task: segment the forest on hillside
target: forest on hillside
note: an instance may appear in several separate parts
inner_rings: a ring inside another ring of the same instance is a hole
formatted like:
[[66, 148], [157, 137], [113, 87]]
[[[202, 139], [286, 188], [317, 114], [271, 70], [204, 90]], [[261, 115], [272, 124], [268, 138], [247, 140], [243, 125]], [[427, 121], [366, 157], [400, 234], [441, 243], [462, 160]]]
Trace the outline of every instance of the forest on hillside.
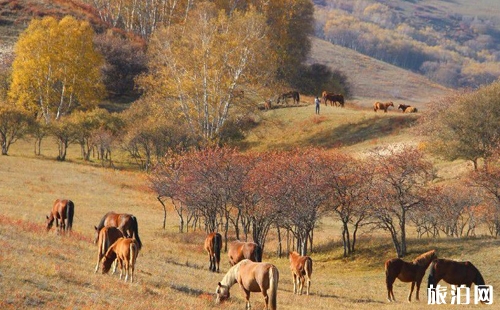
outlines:
[[500, 23], [493, 18], [476, 14], [472, 9], [468, 14], [459, 13], [460, 2], [454, 3], [458, 11], [447, 11], [439, 6], [439, 1], [393, 1], [371, 0], [344, 1], [339, 0], [323, 0], [315, 2], [316, 35], [335, 44], [341, 45], [378, 59], [424, 75], [436, 82], [452, 88], [469, 87], [473, 88], [490, 83], [500, 77]]

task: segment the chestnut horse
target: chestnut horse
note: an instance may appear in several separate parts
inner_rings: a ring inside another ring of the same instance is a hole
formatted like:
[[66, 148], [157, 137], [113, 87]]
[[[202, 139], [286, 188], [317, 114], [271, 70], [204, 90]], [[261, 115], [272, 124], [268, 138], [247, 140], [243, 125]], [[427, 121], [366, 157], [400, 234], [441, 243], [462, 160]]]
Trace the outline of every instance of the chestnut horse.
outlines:
[[262, 262], [262, 251], [261, 247], [257, 244], [253, 242], [243, 242], [238, 240], [230, 243], [228, 251], [229, 262], [232, 267], [239, 262], [244, 259], [249, 259], [255, 262]]
[[[53, 225], [54, 219], [59, 232], [61, 230], [67, 232], [71, 231], [73, 222], [74, 212], [74, 203], [70, 200], [56, 199], [53, 206], [49, 216], [46, 216], [47, 222], [46, 220], [47, 226], [47, 231], [49, 231]], [[60, 225], [58, 224], [60, 220]]]
[[266, 309], [276, 310], [277, 304], [277, 293], [279, 277], [279, 272], [276, 266], [269, 263], [255, 262], [245, 259], [230, 268], [222, 280], [218, 284], [216, 291], [216, 302], [219, 303], [229, 298], [230, 296], [230, 288], [236, 283], [238, 283], [245, 293], [246, 299], [246, 310], [251, 308], [249, 300], [251, 292], [262, 292], [265, 301]]
[[450, 284], [459, 286], [462, 285], [469, 287], [474, 283], [476, 285], [484, 285], [485, 282], [479, 270], [469, 261], [461, 262], [445, 259], [438, 259], [432, 262], [428, 278], [428, 289], [435, 289], [439, 281], [442, 280]]
[[142, 243], [139, 237], [138, 230], [138, 225], [136, 217], [130, 214], [121, 214], [113, 212], [109, 212], [103, 216], [98, 225], [99, 226], [94, 226], [96, 232], [95, 233], [94, 243], [97, 243], [99, 233], [102, 228], [111, 226], [116, 227], [122, 232], [125, 237], [132, 238], [132, 237], [136, 239], [140, 250], [142, 247]]
[[437, 255], [435, 250], [431, 250], [417, 257], [410, 263], [406, 262], [399, 258], [390, 259], [385, 262], [386, 283], [388, 292], [388, 302], [395, 301], [393, 290], [393, 284], [396, 278], [400, 279], [403, 282], [411, 282], [411, 288], [408, 297], [408, 302], [411, 302], [411, 296], [416, 283], [417, 288], [416, 293], [416, 300], [419, 301], [419, 293], [421, 282], [426, 270], [433, 260], [437, 259]]
[[[120, 238], [124, 237], [123, 233], [119, 229], [115, 227], [105, 227], [100, 230], [97, 245], [98, 243], [98, 248], [97, 263], [95, 269], [96, 274], [99, 268], [99, 264], [102, 258], [113, 243]], [[115, 273], [117, 265], [115, 260], [113, 271], [113, 275]]]
[[205, 240], [204, 245], [204, 249], [208, 252], [210, 264], [209, 269], [210, 271], [215, 272], [215, 271], [219, 272], [220, 256], [221, 249], [222, 245], [222, 237], [220, 233], [213, 232], [208, 235]]
[[385, 113], [387, 113], [387, 109], [391, 106], [394, 107], [394, 106], [393, 102], [381, 103], [383, 102], [375, 102], [373, 106], [374, 107], [374, 111], [377, 112], [377, 110], [384, 110]]
[[[307, 285], [306, 292], [308, 296], [309, 294], [311, 281], [312, 269], [312, 259], [308, 256], [301, 256], [296, 252], [294, 251], [289, 253], [290, 267], [292, 272], [294, 288], [293, 289], [293, 294], [298, 293], [296, 294], [302, 295], [304, 283], [307, 277]], [[298, 290], [296, 287], [298, 284]]]
[[113, 262], [117, 259], [121, 270], [120, 275], [120, 279], [122, 279], [123, 272], [125, 268], [125, 283], [128, 279], [130, 274], [130, 282], [133, 282], [133, 277], [135, 265], [139, 250], [139, 246], [137, 241], [133, 238], [118, 238], [116, 242], [111, 245], [103, 258], [102, 258], [101, 262], [102, 274], [108, 273], [110, 269]]
[[344, 107], [345, 102], [344, 100], [344, 96], [341, 94], [327, 93], [329, 92], [323, 91], [322, 95], [322, 99], [324, 100], [325, 107], [326, 106], [328, 101], [330, 101], [332, 106], [337, 105], [336, 102], [338, 102], [340, 106], [340, 107]]

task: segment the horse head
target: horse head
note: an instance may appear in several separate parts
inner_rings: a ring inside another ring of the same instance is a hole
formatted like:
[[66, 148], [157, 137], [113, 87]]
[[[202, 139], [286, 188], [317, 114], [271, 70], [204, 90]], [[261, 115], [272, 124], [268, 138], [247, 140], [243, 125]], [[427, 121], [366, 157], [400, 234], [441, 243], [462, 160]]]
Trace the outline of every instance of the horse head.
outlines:
[[222, 285], [219, 281], [215, 294], [216, 292], [216, 302], [217, 304], [228, 299], [230, 297], [229, 286], [225, 285]]
[[96, 244], [97, 244], [97, 243], [99, 236], [100, 229], [97, 228], [99, 227], [94, 226], [95, 230], [94, 239], [93, 243]]
[[46, 216], [46, 221], [47, 226], [46, 228], [48, 232], [51, 228], [52, 228], [54, 220], [54, 218], [51, 214], [50, 216]]

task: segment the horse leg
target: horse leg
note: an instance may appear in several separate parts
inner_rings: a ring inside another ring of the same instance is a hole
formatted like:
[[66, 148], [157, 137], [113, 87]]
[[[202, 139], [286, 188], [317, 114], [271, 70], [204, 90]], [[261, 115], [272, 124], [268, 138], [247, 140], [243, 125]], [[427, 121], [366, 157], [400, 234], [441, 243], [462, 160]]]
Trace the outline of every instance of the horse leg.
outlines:
[[112, 274], [115, 274], [116, 272], [117, 267], [118, 263], [118, 259], [115, 259], [112, 264], [113, 269]]
[[293, 294], [296, 294], [296, 284], [297, 280], [296, 276], [294, 272], [292, 272], [293, 278]]
[[125, 282], [127, 282], [129, 275], [129, 271], [130, 265], [128, 259], [124, 259], [124, 263], [125, 275]]
[[388, 301], [390, 302], [395, 301], [394, 295], [393, 292], [393, 284], [395, 279], [390, 278], [388, 279], [387, 280]]
[[417, 281], [416, 284], [416, 301], [419, 301], [419, 292], [421, 283], [421, 279], [420, 281]]
[[302, 276], [300, 276], [299, 279], [300, 283], [299, 284], [299, 295], [302, 295], [304, 283], [305, 282], [305, 278]]
[[310, 291], [310, 286], [311, 282], [309, 277], [307, 277], [307, 286], [306, 290], [307, 289], [306, 293], [307, 293], [308, 296]]
[[411, 296], [413, 292], [415, 285], [416, 282], [414, 281], [411, 282], [411, 287], [410, 292], [408, 296], [408, 302], [411, 302]]
[[[245, 294], [246, 302], [246, 309], [251, 309], [251, 305], [249, 300], [250, 296], [250, 291], [246, 289], [241, 286], [243, 289]], [[267, 308], [267, 304], [266, 302], [266, 306]]]

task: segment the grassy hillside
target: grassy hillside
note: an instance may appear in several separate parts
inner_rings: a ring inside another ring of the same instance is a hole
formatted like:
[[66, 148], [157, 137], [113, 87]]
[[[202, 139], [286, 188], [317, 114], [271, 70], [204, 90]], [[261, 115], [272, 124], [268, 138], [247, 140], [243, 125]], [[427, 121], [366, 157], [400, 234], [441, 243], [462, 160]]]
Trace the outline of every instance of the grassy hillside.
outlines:
[[[0, 280], [0, 309], [53, 308], [102, 309], [112, 308], [131, 309], [243, 309], [245, 297], [237, 285], [232, 288], [230, 300], [219, 307], [213, 303], [213, 293], [217, 283], [228, 269], [227, 254], [222, 254], [221, 274], [209, 273], [207, 258], [202, 248], [204, 232], [176, 233], [176, 218], [173, 211], [169, 210], [166, 230], [161, 230], [162, 210], [153, 193], [148, 192], [146, 179], [140, 174], [96, 168], [69, 163], [2, 155], [0, 162], [2, 181], [0, 188]], [[394, 256], [390, 240], [378, 231], [364, 231], [360, 237], [356, 259], [342, 260], [338, 226], [331, 219], [325, 218], [315, 234], [316, 252], [311, 254], [314, 261], [311, 296], [294, 296], [287, 258], [275, 257], [276, 238], [272, 233], [263, 258], [277, 265], [280, 271], [278, 307], [284, 309], [419, 309], [427, 304], [425, 283], [422, 288], [420, 302], [409, 304], [404, 302], [409, 290], [409, 284], [396, 281], [394, 292], [398, 303], [387, 304], [383, 267], [383, 261]], [[116, 275], [94, 274], [97, 248], [91, 243], [94, 228], [103, 214], [110, 210], [133, 213], [138, 217], [140, 235], [144, 245], [137, 261], [135, 284], [123, 284]], [[497, 248], [500, 242], [489, 238], [463, 240], [447, 239], [410, 239], [408, 261], [431, 248], [438, 249], [439, 256], [461, 260], [471, 260], [481, 271], [487, 283], [497, 288], [500, 284]], [[75, 202], [74, 234], [68, 237], [45, 231], [43, 223], [53, 201], [56, 197], [69, 197]], [[262, 297], [258, 294], [252, 294], [251, 299], [254, 310], [263, 308]]]

